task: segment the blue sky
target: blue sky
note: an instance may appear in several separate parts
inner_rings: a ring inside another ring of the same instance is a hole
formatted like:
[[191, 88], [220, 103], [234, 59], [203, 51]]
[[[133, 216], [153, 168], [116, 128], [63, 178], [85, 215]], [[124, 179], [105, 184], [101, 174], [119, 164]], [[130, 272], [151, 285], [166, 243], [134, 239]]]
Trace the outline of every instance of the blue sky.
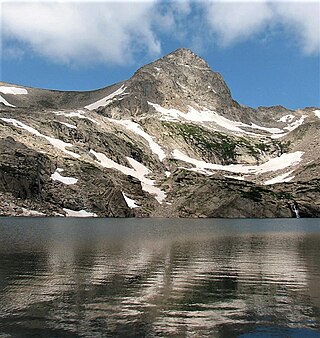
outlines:
[[65, 90], [88, 90], [103, 87], [128, 78], [141, 66], [154, 60], [180, 47], [188, 47], [207, 60], [213, 70], [221, 73], [230, 88], [234, 98], [240, 103], [254, 107], [276, 105], [280, 104], [293, 109], [309, 106], [320, 106], [320, 28], [319, 23], [320, 3], [302, 1], [288, 2], [276, 1], [272, 2], [261, 0], [255, 2], [203, 1], [149, 1], [140, 2], [109, 1], [89, 2], [72, 1], [56, 3], [52, 1], [17, 2], [13, 1], [2, 2], [2, 40], [1, 81], [29, 86]]

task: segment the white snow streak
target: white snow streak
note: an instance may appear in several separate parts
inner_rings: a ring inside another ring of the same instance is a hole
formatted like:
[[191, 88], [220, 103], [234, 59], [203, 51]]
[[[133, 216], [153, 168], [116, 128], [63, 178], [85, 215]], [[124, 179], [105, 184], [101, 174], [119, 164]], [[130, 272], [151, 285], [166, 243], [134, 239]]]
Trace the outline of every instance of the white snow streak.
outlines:
[[49, 142], [56, 148], [62, 151], [67, 154], [72, 156], [76, 158], [80, 158], [80, 155], [70, 151], [66, 150], [66, 147], [70, 147], [74, 146], [70, 143], [67, 143], [58, 139], [53, 138], [42, 134], [40, 132], [33, 128], [15, 119], [4, 118], [0, 118], [2, 120], [8, 123], [12, 123], [15, 127], [27, 130], [29, 132], [37, 136], [45, 138], [48, 142]]
[[131, 208], [131, 209], [139, 207], [140, 206], [136, 204], [136, 201], [130, 198], [124, 193], [122, 191], [122, 194], [129, 208]]
[[62, 209], [66, 212], [66, 216], [69, 217], [97, 217], [97, 214], [83, 210], [77, 211], [65, 208]]
[[266, 181], [266, 182], [263, 184], [268, 185], [279, 183], [282, 183], [291, 181], [294, 177], [295, 176], [287, 177], [291, 175], [293, 171], [291, 171], [286, 173], [285, 173], [271, 179]]
[[238, 180], [243, 181], [244, 181], [244, 178], [240, 176], [236, 176], [224, 175], [224, 177]]
[[64, 125], [68, 127], [69, 128], [73, 129], [77, 129], [77, 126], [67, 123], [59, 121], [58, 120], [59, 123]]
[[102, 153], [98, 153], [91, 149], [90, 152], [97, 158], [97, 162], [104, 167], [117, 170], [121, 172], [125, 175], [130, 175], [140, 180], [143, 190], [148, 192], [151, 194], [155, 194], [155, 197], [160, 204], [162, 203], [166, 196], [164, 192], [159, 188], [154, 186], [154, 180], [144, 177], [150, 173], [149, 169], [144, 166], [144, 165], [129, 157], [126, 157], [132, 168], [127, 167], [119, 164], [110, 159]]
[[94, 123], [98, 125], [100, 125], [101, 124], [97, 121], [91, 118], [84, 115], [85, 113], [86, 112], [82, 110], [78, 110], [75, 112], [65, 112], [63, 111], [53, 112], [55, 115], [69, 117], [77, 117], [81, 119], [85, 119], [89, 120]]
[[139, 135], [146, 140], [149, 144], [151, 150], [154, 154], [158, 156], [158, 157], [161, 162], [166, 157], [165, 153], [159, 144], [154, 141], [152, 136], [142, 130], [141, 126], [139, 124], [129, 120], [122, 120], [108, 119], [111, 121], [118, 124], [123, 126], [127, 129]]
[[15, 86], [10, 87], [6, 86], [0, 86], [0, 92], [4, 94], [20, 95], [24, 95], [28, 94], [28, 91], [26, 89], [22, 88], [14, 87]]
[[283, 169], [290, 166], [295, 165], [299, 163], [304, 152], [299, 151], [292, 153], [287, 153], [283, 154], [279, 157], [273, 158], [266, 162], [260, 165], [244, 165], [240, 164], [230, 165], [223, 165], [210, 163], [192, 158], [184, 154], [176, 148], [173, 152], [173, 158], [195, 165], [197, 169], [204, 170], [206, 169], [227, 171], [236, 173], [257, 174], [263, 173], [271, 171], [275, 171]]
[[257, 125], [253, 123], [250, 124], [252, 125], [241, 124], [244, 126], [252, 128], [261, 130], [266, 131], [273, 134], [278, 134], [283, 132], [284, 131], [278, 128], [272, 128], [264, 127]]
[[58, 181], [62, 183], [67, 185], [71, 185], [77, 183], [78, 179], [71, 177], [67, 177], [60, 175], [60, 171], [61, 172], [64, 170], [60, 168], [57, 168], [55, 172], [51, 175], [51, 179], [55, 181]]
[[159, 112], [163, 115], [163, 119], [169, 121], [175, 121], [184, 120], [194, 122], [212, 122], [216, 124], [225, 129], [240, 133], [253, 134], [240, 128], [241, 127], [262, 130], [274, 134], [282, 133], [283, 130], [276, 128], [269, 128], [261, 126], [251, 123], [251, 125], [236, 121], [233, 121], [222, 116], [213, 111], [206, 110], [198, 111], [190, 106], [188, 112], [184, 113], [176, 109], [168, 109], [160, 106], [160, 105], [149, 102], [147, 103], [156, 109], [155, 110]]
[[0, 95], [0, 103], [2, 103], [7, 106], [13, 107], [17, 107], [16, 106], [11, 104], [7, 101]]
[[122, 95], [128, 94], [129, 93], [125, 93], [126, 87], [125, 88], [123, 84], [121, 87], [114, 92], [103, 98], [95, 102], [84, 107], [85, 108], [89, 110], [93, 110], [98, 108], [102, 106], [106, 106], [110, 104], [116, 96], [123, 94]]

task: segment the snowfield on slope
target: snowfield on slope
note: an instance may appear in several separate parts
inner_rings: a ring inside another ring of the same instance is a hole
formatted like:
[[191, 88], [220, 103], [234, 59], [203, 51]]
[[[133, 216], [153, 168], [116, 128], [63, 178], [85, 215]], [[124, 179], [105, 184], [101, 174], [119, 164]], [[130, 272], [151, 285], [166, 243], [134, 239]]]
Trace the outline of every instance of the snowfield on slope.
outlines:
[[56, 148], [67, 154], [72, 156], [76, 158], [80, 158], [80, 155], [70, 151], [66, 150], [66, 147], [70, 147], [74, 146], [70, 143], [67, 143], [58, 139], [47, 136], [42, 134], [37, 130], [15, 119], [5, 118], [0, 118], [2, 120], [7, 123], [9, 123], [15, 126], [15, 127], [23, 129], [33, 134], [33, 135], [38, 136], [44, 138]]
[[201, 123], [206, 122], [211, 122], [225, 129], [235, 132], [247, 134], [252, 135], [263, 136], [246, 131], [239, 127], [261, 130], [268, 132], [272, 134], [279, 134], [283, 133], [283, 130], [278, 128], [270, 128], [257, 125], [253, 123], [247, 124], [240, 122], [231, 120], [224, 117], [220, 115], [213, 111], [205, 110], [199, 111], [190, 106], [187, 113], [182, 112], [176, 109], [168, 109], [154, 103], [148, 102], [156, 111], [162, 114], [161, 120], [177, 122], [182, 120]]
[[131, 208], [131, 209], [139, 207], [140, 206], [136, 204], [136, 201], [130, 198], [124, 193], [122, 191], [122, 194], [129, 208]]
[[142, 129], [140, 125], [130, 120], [123, 120], [107, 119], [110, 121], [125, 127], [128, 130], [132, 131], [140, 136], [146, 140], [149, 144], [151, 150], [159, 159], [161, 162], [166, 156], [166, 155], [161, 146], [153, 140], [153, 137], [144, 131]]
[[126, 95], [129, 93], [125, 93], [126, 88], [123, 84], [121, 87], [112, 93], [105, 97], [95, 102], [84, 107], [85, 108], [89, 110], [93, 110], [96, 109], [100, 107], [104, 107], [108, 105], [115, 99], [117, 99], [117, 96], [122, 95]]
[[0, 95], [0, 103], [2, 103], [7, 106], [15, 108], [13, 107], [17, 107], [16, 106], [11, 104], [7, 101]]
[[60, 116], [71, 117], [69, 118], [77, 117], [81, 119], [85, 119], [89, 120], [94, 123], [98, 125], [100, 125], [101, 124], [97, 121], [85, 115], [85, 111], [81, 110], [77, 110], [76, 112], [67, 112], [61, 111], [53, 112], [55, 115]]
[[202, 173], [206, 169], [227, 171], [235, 173], [256, 174], [266, 173], [267, 172], [280, 170], [297, 164], [301, 161], [303, 153], [305, 152], [299, 151], [292, 153], [287, 153], [283, 154], [279, 157], [273, 158], [266, 162], [260, 165], [247, 165], [237, 164], [225, 165], [210, 163], [192, 158], [183, 153], [179, 150], [175, 149], [173, 152], [173, 158], [192, 164]]
[[294, 177], [295, 176], [287, 177], [291, 175], [293, 171], [289, 171], [289, 172], [282, 174], [271, 179], [266, 181], [264, 184], [266, 185], [270, 185], [279, 183], [283, 183], [291, 181]]
[[166, 197], [166, 194], [159, 188], [154, 185], [154, 180], [145, 177], [150, 173], [149, 169], [142, 164], [130, 157], [125, 157], [128, 161], [132, 168], [127, 167], [119, 164], [108, 158], [105, 154], [96, 152], [91, 149], [90, 152], [92, 154], [98, 159], [97, 163], [106, 168], [115, 169], [121, 172], [125, 175], [130, 175], [136, 178], [141, 182], [142, 188], [145, 191], [155, 195], [156, 200], [161, 204]]
[[0, 86], [0, 92], [4, 94], [19, 95], [24, 95], [28, 94], [28, 91], [26, 89], [13, 86]]
[[57, 168], [55, 172], [51, 175], [51, 179], [55, 181], [58, 181], [64, 184], [68, 185], [72, 185], [77, 183], [78, 179], [76, 178], [64, 176], [63, 176], [59, 173], [64, 171], [64, 170], [60, 168]]

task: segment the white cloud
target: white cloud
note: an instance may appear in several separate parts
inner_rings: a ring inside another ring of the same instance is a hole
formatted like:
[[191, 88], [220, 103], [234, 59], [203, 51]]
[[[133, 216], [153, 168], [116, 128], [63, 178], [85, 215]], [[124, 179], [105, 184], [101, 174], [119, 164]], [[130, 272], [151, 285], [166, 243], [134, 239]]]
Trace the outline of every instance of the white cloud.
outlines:
[[161, 54], [161, 41], [175, 45], [189, 45], [205, 46], [218, 43], [224, 47], [230, 47], [264, 33], [264, 38], [268, 41], [273, 40], [273, 27], [281, 27], [280, 33], [284, 31], [289, 40], [294, 42], [306, 54], [318, 54], [320, 49], [319, 2], [309, 3], [305, 1], [290, 2], [257, 0], [256, 2], [248, 1], [218, 1], [202, 0], [198, 1], [184, 0], [163, 1], [159, 0], [137, 1], [86, 1], [72, 0], [55, 2], [42, 0], [29, 2], [4, 1], [2, 5], [2, 38], [3, 56], [21, 58], [30, 50], [52, 61], [69, 64], [106, 63], [125, 64], [144, 55], [155, 57]]
[[5, 40], [17, 40], [25, 44], [36, 53], [56, 61], [64, 63], [84, 63], [92, 61], [105, 62], [111, 62], [122, 64], [128, 61], [133, 57], [136, 50], [143, 50], [152, 55], [158, 55], [161, 49], [160, 42], [152, 31], [152, 13], [154, 9], [154, 2], [106, 2], [90, 3], [58, 2], [2, 3], [3, 36]]
[[267, 4], [263, 2], [247, 2], [243, 3], [231, 2], [206, 2], [206, 8], [207, 18], [209, 25], [213, 31], [217, 35], [220, 42], [223, 46], [225, 46], [242, 41], [254, 35], [260, 31], [265, 27], [272, 16], [271, 10]]
[[211, 31], [218, 40], [223, 47], [230, 46], [256, 36], [258, 34], [263, 32], [268, 34], [275, 26], [284, 28], [285, 31], [290, 39], [296, 41], [299, 47], [301, 47], [303, 52], [307, 54], [317, 54], [320, 50], [320, 26], [319, 22], [320, 12], [320, 2], [296, 1], [287, 2], [283, 1], [269, 1], [259, 0], [255, 2], [247, 1], [206, 1], [201, 3], [205, 11], [205, 16]]
[[281, 22], [289, 33], [293, 32], [298, 44], [306, 54], [315, 54], [320, 52], [320, 2], [298, 2], [288, 3], [280, 2], [273, 4], [275, 13], [278, 17], [280, 23]]

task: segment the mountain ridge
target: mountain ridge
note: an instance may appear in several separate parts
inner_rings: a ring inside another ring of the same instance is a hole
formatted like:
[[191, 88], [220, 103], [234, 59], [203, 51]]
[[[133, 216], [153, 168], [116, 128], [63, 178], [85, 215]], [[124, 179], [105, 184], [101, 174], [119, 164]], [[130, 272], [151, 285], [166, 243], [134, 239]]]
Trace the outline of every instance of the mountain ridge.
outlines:
[[137, 70], [130, 79], [98, 90], [81, 92], [51, 91], [0, 83], [0, 148], [2, 156], [0, 162], [0, 215], [26, 214], [125, 217], [295, 217], [297, 208], [303, 217], [320, 217], [319, 160], [320, 108], [310, 107], [293, 111], [281, 106], [251, 108], [239, 104], [231, 97], [231, 92], [220, 74], [212, 71], [206, 61], [187, 49], [179, 49]]

